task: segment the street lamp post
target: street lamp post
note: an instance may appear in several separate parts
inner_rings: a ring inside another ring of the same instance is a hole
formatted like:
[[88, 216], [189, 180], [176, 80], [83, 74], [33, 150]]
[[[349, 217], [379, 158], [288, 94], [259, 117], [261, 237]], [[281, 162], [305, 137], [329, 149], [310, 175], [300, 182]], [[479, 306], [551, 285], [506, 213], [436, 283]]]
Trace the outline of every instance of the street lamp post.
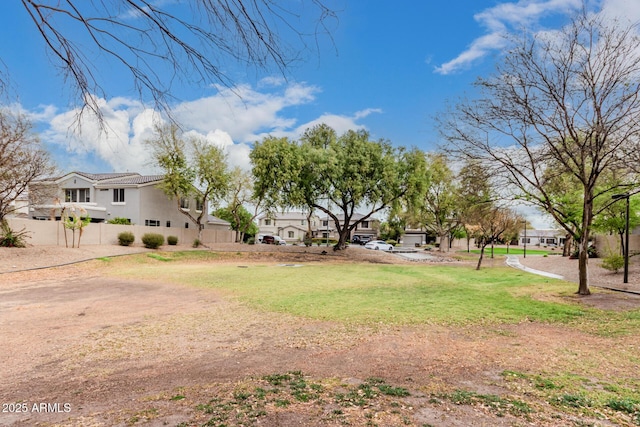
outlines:
[[629, 253], [629, 224], [630, 208], [629, 193], [623, 194], [617, 194], [612, 196], [612, 199], [615, 200], [626, 199], [625, 237], [624, 258], [624, 283], [627, 284], [628, 282], [628, 275]]

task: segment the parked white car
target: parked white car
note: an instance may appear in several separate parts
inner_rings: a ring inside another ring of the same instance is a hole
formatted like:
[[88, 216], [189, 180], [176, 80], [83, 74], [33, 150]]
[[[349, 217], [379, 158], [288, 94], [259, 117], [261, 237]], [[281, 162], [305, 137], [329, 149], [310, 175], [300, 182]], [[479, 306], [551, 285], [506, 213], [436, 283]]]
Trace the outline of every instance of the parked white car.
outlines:
[[380, 240], [376, 240], [374, 241], [370, 241], [368, 242], [363, 246], [367, 249], [391, 251], [393, 250], [393, 245], [392, 245]]

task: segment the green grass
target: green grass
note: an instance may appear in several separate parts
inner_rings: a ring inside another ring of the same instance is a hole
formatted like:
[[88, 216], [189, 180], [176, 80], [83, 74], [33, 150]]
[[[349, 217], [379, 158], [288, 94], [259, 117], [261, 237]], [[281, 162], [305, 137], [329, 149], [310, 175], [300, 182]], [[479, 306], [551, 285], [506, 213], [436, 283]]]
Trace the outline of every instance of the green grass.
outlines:
[[[308, 265], [296, 268], [273, 265], [249, 265], [239, 269], [237, 265], [200, 263], [166, 262], [167, 257], [188, 261], [190, 255], [174, 255], [162, 254], [162, 261], [155, 261], [147, 257], [142, 263], [139, 259], [130, 266], [117, 266], [117, 274], [133, 277], [169, 280], [193, 286], [214, 288], [265, 311], [286, 313], [309, 318], [354, 323], [416, 324], [421, 323], [449, 324], [490, 323], [511, 323], [529, 320], [544, 322], [582, 322], [597, 317], [598, 310], [586, 308], [561, 299], [575, 293], [575, 284], [533, 275], [509, 268], [487, 268], [477, 271], [472, 268], [451, 266], [346, 264]], [[552, 295], [558, 301], [538, 300], [534, 295]], [[640, 315], [634, 315], [633, 325], [638, 325]], [[201, 261], [203, 256], [193, 254], [194, 259]]]

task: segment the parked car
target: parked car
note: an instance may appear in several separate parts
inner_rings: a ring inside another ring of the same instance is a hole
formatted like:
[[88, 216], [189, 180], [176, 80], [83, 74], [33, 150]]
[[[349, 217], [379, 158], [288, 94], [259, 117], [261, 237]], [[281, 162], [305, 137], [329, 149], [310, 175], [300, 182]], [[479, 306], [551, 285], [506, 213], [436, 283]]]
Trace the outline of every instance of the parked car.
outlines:
[[381, 250], [388, 251], [392, 251], [394, 247], [392, 245], [380, 240], [374, 240], [376, 241], [371, 241], [367, 242], [364, 246], [366, 249]]
[[261, 238], [260, 242], [264, 244], [286, 245], [286, 241], [285, 241], [280, 237], [278, 236], [266, 235]]
[[357, 244], [364, 245], [371, 240], [371, 237], [370, 236], [366, 236], [354, 235], [354, 236], [351, 242], [353, 244]]

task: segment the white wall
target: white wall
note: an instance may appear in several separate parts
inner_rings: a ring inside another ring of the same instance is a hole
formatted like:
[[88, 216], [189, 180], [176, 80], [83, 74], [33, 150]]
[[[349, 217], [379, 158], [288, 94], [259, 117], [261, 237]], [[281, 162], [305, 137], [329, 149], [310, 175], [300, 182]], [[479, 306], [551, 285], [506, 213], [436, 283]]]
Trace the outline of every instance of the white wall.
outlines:
[[[133, 232], [136, 239], [134, 244], [141, 244], [141, 236], [146, 233], [159, 233], [166, 237], [171, 235], [178, 237], [178, 244], [192, 244], [197, 236], [197, 230], [172, 227], [147, 227], [139, 225], [119, 225], [103, 223], [90, 223], [83, 231], [80, 245], [118, 245], [117, 237], [120, 232], [127, 231]], [[16, 231], [26, 229], [29, 233], [28, 245], [52, 245], [65, 246], [65, 235], [62, 223], [58, 221], [43, 221], [13, 218], [8, 218], [9, 225]], [[215, 243], [230, 243], [234, 241], [234, 232], [230, 230], [205, 229], [202, 233], [202, 243], [206, 244]], [[70, 248], [72, 235], [70, 230], [65, 230]], [[76, 230], [76, 241], [79, 235]]]

